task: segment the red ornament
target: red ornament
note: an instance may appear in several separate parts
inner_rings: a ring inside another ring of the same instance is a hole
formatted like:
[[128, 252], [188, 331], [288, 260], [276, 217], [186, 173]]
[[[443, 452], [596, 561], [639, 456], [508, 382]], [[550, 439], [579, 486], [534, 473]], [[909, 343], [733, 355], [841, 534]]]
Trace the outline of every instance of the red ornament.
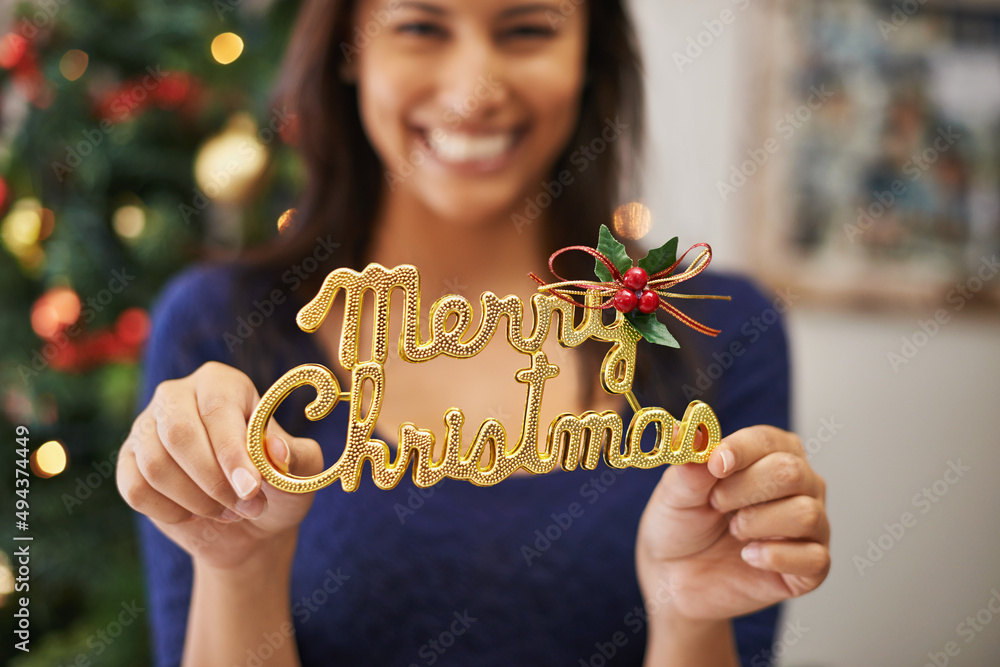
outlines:
[[646, 287], [648, 280], [648, 275], [646, 271], [639, 267], [634, 267], [627, 270], [623, 276], [623, 284], [629, 289], [637, 292], [642, 290]]
[[638, 299], [633, 291], [627, 289], [623, 289], [618, 291], [613, 300], [614, 306], [617, 310], [623, 313], [631, 312], [636, 306], [638, 302]]
[[158, 106], [168, 110], [173, 109], [185, 102], [191, 90], [191, 80], [186, 72], [167, 72], [158, 86], [152, 92]]
[[118, 317], [115, 323], [115, 336], [124, 346], [130, 348], [139, 346], [148, 336], [150, 324], [146, 312], [140, 308], [133, 307], [125, 310]]
[[10, 32], [0, 37], [0, 67], [7, 69], [13, 69], [19, 65], [24, 57], [28, 52], [28, 40], [16, 33]]
[[660, 301], [659, 295], [654, 290], [644, 290], [638, 300], [638, 308], [641, 313], [646, 314], [653, 313], [658, 308]]

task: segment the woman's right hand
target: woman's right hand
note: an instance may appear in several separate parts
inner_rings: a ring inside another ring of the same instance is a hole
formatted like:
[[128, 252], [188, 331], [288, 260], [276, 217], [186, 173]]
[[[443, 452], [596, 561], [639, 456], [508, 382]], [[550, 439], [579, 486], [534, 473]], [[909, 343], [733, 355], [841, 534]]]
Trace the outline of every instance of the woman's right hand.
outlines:
[[[258, 553], [267, 553], [270, 546], [296, 539], [298, 526], [312, 505], [313, 495], [282, 492], [264, 481], [248, 455], [246, 445], [248, 421], [260, 398], [251, 380], [242, 372], [218, 362], [209, 362], [187, 377], [161, 382], [147, 406], [138, 416], [118, 455], [117, 480], [120, 493], [132, 508], [149, 516], [161, 531], [203, 565], [221, 569], [236, 568]], [[292, 437], [272, 419], [268, 426], [265, 444], [269, 458], [278, 468], [304, 477], [323, 471], [323, 455], [316, 440]]]

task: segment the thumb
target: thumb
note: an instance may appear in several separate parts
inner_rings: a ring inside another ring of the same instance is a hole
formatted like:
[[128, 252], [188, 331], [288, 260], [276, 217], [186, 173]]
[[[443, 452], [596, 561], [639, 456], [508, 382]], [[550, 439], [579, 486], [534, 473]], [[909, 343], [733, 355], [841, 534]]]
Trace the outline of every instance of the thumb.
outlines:
[[725, 529], [726, 524], [721, 515], [709, 505], [709, 497], [718, 479], [710, 473], [706, 464], [689, 463], [668, 466], [654, 490], [640, 520], [639, 539], [649, 553], [657, 554], [658, 559], [677, 558], [697, 553], [713, 543]]
[[265, 450], [268, 457], [274, 466], [282, 472], [305, 477], [316, 475], [324, 470], [322, 449], [315, 440], [308, 438], [297, 438], [292, 436], [279, 425], [276, 421], [272, 420], [269, 426], [265, 443]]
[[[655, 502], [673, 510], [694, 508], [708, 505], [708, 500], [717, 478], [711, 474], [705, 464], [688, 463], [681, 465], [671, 465], [665, 470], [660, 482], [654, 490], [653, 498]], [[700, 429], [695, 440], [695, 450], [700, 446], [702, 436]], [[679, 425], [674, 424], [673, 438], [676, 443], [679, 433]]]

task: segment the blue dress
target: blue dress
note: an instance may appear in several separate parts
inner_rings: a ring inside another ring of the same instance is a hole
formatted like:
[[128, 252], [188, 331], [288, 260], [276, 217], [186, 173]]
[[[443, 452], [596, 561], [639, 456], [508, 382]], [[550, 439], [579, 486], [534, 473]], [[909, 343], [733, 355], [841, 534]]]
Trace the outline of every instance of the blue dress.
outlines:
[[[634, 565], [634, 546], [639, 517], [664, 468], [612, 470], [600, 462], [598, 469], [512, 477], [490, 488], [448, 479], [426, 490], [415, 487], [408, 473], [394, 490], [377, 489], [366, 466], [358, 491], [345, 494], [338, 483], [319, 491], [302, 525], [291, 580], [292, 617], [302, 665], [428, 666], [433, 665], [642, 665], [647, 630]], [[276, 372], [257, 387], [262, 394], [281, 373], [301, 363], [325, 361], [311, 336], [294, 328], [294, 315], [304, 298], [296, 279], [279, 286], [280, 298], [253, 301], [247, 281], [230, 266], [201, 264], [172, 279], [154, 308], [139, 409], [144, 408], [159, 382], [188, 375], [210, 359], [240, 367], [239, 350], [265, 326], [283, 326], [282, 344], [269, 349]], [[732, 301], [676, 301], [686, 313], [723, 332], [716, 338], [694, 334], [703, 357], [700, 367], [669, 380], [685, 397], [709, 400], [726, 434], [757, 423], [789, 428], [789, 375], [787, 345], [781, 318], [769, 299], [743, 277], [706, 271], [683, 286], [686, 293], [731, 295]], [[191, 558], [143, 516], [137, 514], [147, 586], [155, 665], [178, 665], [182, 654], [192, 581]], [[778, 605], [733, 621], [743, 665], [768, 666], [778, 611]], [[275, 416], [293, 434], [318, 440], [328, 465], [343, 452], [347, 405], [340, 406], [324, 420], [288, 426], [296, 418], [289, 398]], [[643, 405], [660, 405], [679, 418], [685, 407], [641, 400]], [[677, 350], [657, 348], [656, 355], [680, 355]], [[298, 392], [306, 403], [314, 394], [305, 388]], [[683, 325], [667, 323], [674, 333]], [[626, 427], [633, 414], [622, 414]]]

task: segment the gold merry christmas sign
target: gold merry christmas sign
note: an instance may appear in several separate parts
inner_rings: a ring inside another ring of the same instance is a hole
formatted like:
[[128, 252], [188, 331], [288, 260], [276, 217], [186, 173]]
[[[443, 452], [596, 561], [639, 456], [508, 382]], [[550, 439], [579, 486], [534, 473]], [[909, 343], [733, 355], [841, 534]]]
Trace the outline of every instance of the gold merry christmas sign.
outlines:
[[[532, 321], [527, 329], [521, 299], [484, 292], [479, 300], [482, 316], [479, 328], [470, 332], [474, 306], [460, 294], [441, 297], [431, 305], [427, 336], [420, 331], [420, 276], [415, 266], [403, 265], [390, 269], [373, 263], [360, 272], [342, 267], [327, 275], [319, 292], [297, 315], [297, 325], [306, 332], [316, 332], [341, 292], [345, 300], [338, 361], [350, 375], [350, 391], [344, 391], [328, 367], [310, 363], [291, 369], [266, 391], [252, 415], [248, 428], [247, 450], [264, 479], [280, 490], [299, 493], [313, 492], [340, 479], [345, 492], [357, 490], [365, 461], [369, 461], [375, 485], [386, 490], [396, 487], [412, 461], [414, 484], [425, 488], [447, 477], [486, 486], [498, 483], [519, 469], [543, 475], [560, 463], [564, 470], [595, 469], [601, 457], [610, 468], [651, 468], [665, 464], [704, 463], [721, 438], [720, 427], [712, 408], [700, 401], [690, 402], [680, 422], [677, 438], [673, 437], [675, 418], [660, 407], [640, 407], [632, 391], [638, 342], [643, 338], [667, 346], [678, 346], [654, 314], [662, 309], [711, 336], [719, 332], [699, 324], [663, 302], [662, 298], [729, 298], [675, 294], [668, 289], [704, 269], [711, 257], [708, 246], [684, 273], [674, 274], [676, 239], [649, 254], [635, 266], [604, 227], [598, 249], [577, 246], [556, 252], [550, 260], [567, 250], [583, 250], [596, 257], [599, 281], [563, 281], [541, 285], [531, 300]], [[504, 423], [487, 418], [479, 427], [468, 451], [462, 454], [463, 411], [455, 407], [444, 412], [444, 454], [433, 461], [434, 432], [408, 422], [399, 426], [395, 456], [386, 443], [373, 437], [386, 385], [385, 367], [389, 343], [389, 296], [396, 290], [403, 291], [403, 320], [398, 345], [400, 359], [417, 364], [440, 356], [470, 358], [481, 352], [503, 326], [509, 346], [528, 357], [513, 379], [525, 386], [525, 407], [517, 440], [510, 439]], [[310, 420], [324, 419], [342, 399], [351, 401], [345, 448], [339, 459], [322, 473], [307, 478], [281, 472], [264, 454], [265, 427], [279, 404], [298, 387], [312, 386], [318, 395], [304, 410]], [[603, 390], [625, 396], [635, 412], [626, 432], [621, 416], [613, 411], [560, 414], [548, 427], [543, 449], [539, 449], [539, 418], [545, 383], [560, 372], [541, 349], [558, 311], [558, 343], [573, 348], [591, 338], [611, 344], [600, 369]], [[359, 360], [362, 295], [375, 298], [372, 359]], [[642, 433], [651, 426], [657, 430], [655, 444], [649, 452], [640, 448]], [[600, 310], [613, 306], [617, 311], [614, 321], [605, 325]], [[696, 451], [696, 433], [702, 426], [707, 436]], [[362, 402], [368, 384], [371, 407], [364, 411]], [[584, 308], [582, 320], [576, 325], [576, 308]], [[583, 296], [582, 304], [571, 295]]]

